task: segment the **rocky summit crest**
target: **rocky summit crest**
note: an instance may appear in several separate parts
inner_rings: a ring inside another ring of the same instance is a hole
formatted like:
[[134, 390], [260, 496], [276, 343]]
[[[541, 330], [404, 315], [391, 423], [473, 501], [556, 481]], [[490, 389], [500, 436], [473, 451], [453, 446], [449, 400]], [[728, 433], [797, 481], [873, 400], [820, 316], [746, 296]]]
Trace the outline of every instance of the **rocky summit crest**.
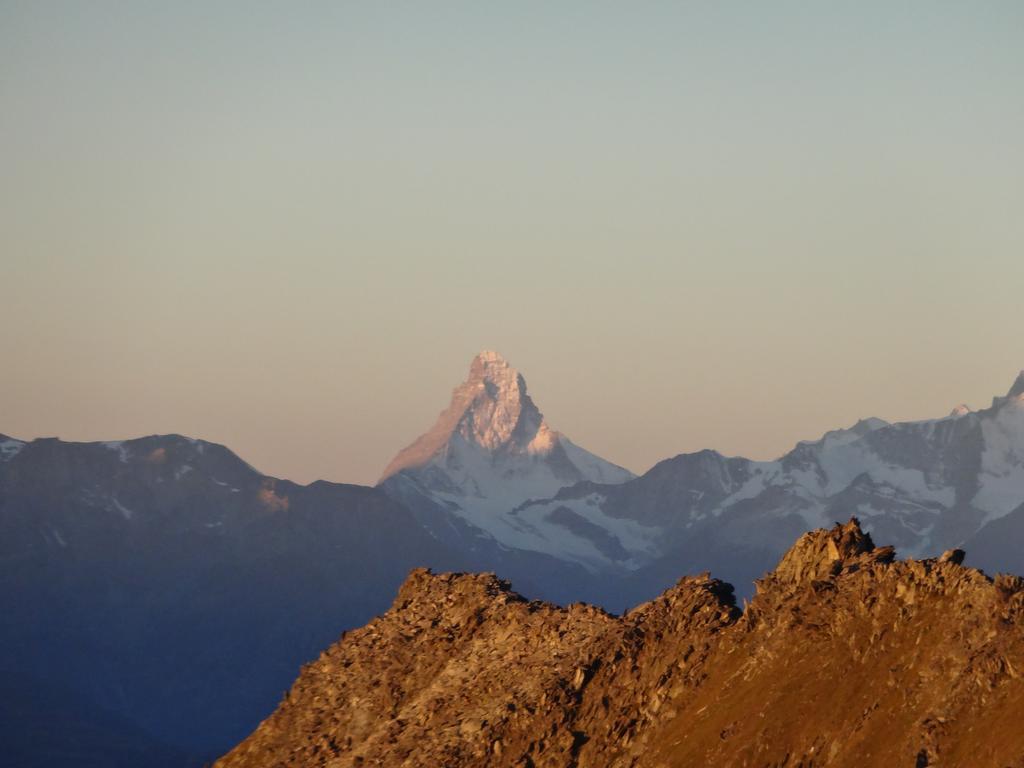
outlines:
[[[486, 513], [507, 512], [526, 499], [551, 496], [561, 488], [585, 480], [606, 483], [623, 482], [633, 477], [632, 473], [578, 447], [561, 434], [551, 429], [529, 394], [524, 377], [495, 351], [482, 351], [472, 360], [467, 379], [454, 389], [450, 404], [430, 430], [397, 454], [383, 472], [381, 483], [409, 506], [418, 506], [412, 494], [428, 495], [430, 502], [454, 503], [472, 516], [483, 499], [493, 504]], [[489, 533], [502, 541], [501, 531]], [[466, 499], [477, 499], [466, 509]]]
[[1024, 579], [1002, 576], [994, 580], [961, 564], [962, 551], [923, 561], [895, 561], [890, 547], [877, 547], [856, 521], [803, 535], [761, 585], [743, 614], [734, 605], [731, 587], [708, 576], [687, 577], [659, 597], [619, 617], [579, 603], [565, 608], [524, 600], [493, 575], [434, 574], [422, 569], [411, 573], [387, 614], [348, 634], [305, 669], [275, 713], [218, 764], [223, 768], [282, 766], [557, 766], [562, 767], [783, 766], [870, 768], [874, 765], [1024, 767], [1024, 738], [1018, 725], [1024, 711]]
[[529, 395], [524, 377], [497, 352], [486, 350], [476, 355], [471, 363], [467, 379], [454, 390], [448, 407], [430, 430], [396, 455], [383, 472], [382, 481], [405, 469], [416, 469], [428, 463], [457, 435], [470, 444], [491, 454], [500, 452], [545, 454], [554, 446], [555, 434], [548, 428], [541, 413]]
[[502, 450], [543, 453], [550, 450], [553, 436], [544, 421], [543, 416], [528, 394], [526, 380], [499, 353], [484, 350], [473, 359], [467, 381], [454, 392], [452, 405], [457, 412], [463, 413], [454, 428], [466, 440], [491, 452]]
[[772, 574], [773, 580], [795, 582], [833, 577], [844, 571], [851, 571], [877, 563], [889, 563], [895, 558], [895, 552], [892, 546], [876, 548], [869, 534], [862, 530], [857, 518], [852, 518], [846, 525], [837, 524], [831, 529], [821, 529], [809, 532], [800, 537], [796, 543], [784, 556]]

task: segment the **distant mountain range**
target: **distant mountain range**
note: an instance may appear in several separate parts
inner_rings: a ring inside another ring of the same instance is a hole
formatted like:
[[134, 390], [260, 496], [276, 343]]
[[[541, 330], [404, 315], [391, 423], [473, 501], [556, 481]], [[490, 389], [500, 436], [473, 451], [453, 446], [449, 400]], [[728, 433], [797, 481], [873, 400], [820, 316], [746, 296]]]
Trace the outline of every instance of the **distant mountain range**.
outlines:
[[419, 527], [409, 512], [376, 489], [322, 482], [304, 486], [263, 476], [222, 446], [173, 435], [104, 443], [68, 443], [53, 439], [0, 441], [0, 679], [3, 683], [5, 717], [0, 717], [0, 751], [3, 765], [91, 766], [202, 765], [230, 746], [271, 710], [300, 667], [345, 630], [378, 614], [410, 569], [430, 561], [438, 567], [464, 567], [461, 560]]
[[[753, 461], [705, 451], [668, 458], [639, 477], [581, 448], [547, 425], [519, 373], [494, 352], [479, 354], [434, 428], [396, 455], [376, 488], [318, 482], [303, 486], [263, 475], [222, 446], [173, 435], [103, 443], [0, 439], [0, 663], [10, 716], [0, 719], [0, 737], [16, 765], [188, 765], [210, 759], [238, 741], [271, 709], [303, 663], [349, 629], [383, 611], [411, 567], [494, 571], [526, 595], [564, 603], [586, 600], [616, 611], [651, 598], [685, 574], [710, 570], [746, 595], [800, 533], [856, 515], [877, 538], [895, 544], [900, 554], [926, 557], [963, 544], [971, 565], [991, 571], [1024, 571], [1024, 374], [984, 411], [959, 407], [943, 419], [893, 424], [871, 418], [798, 446], [777, 461]], [[49, 734], [41, 754], [38, 728]]]
[[524, 379], [493, 351], [480, 354], [435, 427], [396, 457], [386, 470], [380, 487], [412, 510], [432, 534], [513, 578], [524, 553], [545, 554], [587, 571], [590, 578], [541, 584], [540, 595], [565, 602], [561, 587], [569, 583], [577, 595], [616, 609], [648, 598], [671, 584], [681, 571], [710, 570], [749, 594], [751, 581], [773, 565], [790, 541], [801, 533], [857, 514], [867, 530], [891, 542], [906, 556], [931, 556], [969, 541], [972, 563], [983, 568], [1024, 570], [1024, 553], [1004, 546], [1008, 536], [991, 532], [1012, 529], [1024, 536], [1024, 371], [1004, 397], [995, 397], [990, 408], [974, 412], [962, 405], [941, 419], [891, 424], [873, 417], [800, 444], [776, 461], [753, 461], [708, 450], [664, 460], [639, 478], [580, 449], [549, 428], [527, 392]]

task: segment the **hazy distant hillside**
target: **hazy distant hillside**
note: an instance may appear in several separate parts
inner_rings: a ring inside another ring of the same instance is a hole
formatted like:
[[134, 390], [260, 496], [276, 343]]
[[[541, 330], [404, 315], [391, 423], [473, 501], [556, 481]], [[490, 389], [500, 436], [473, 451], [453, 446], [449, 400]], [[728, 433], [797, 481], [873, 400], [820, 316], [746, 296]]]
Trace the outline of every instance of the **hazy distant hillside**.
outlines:
[[[409, 513], [375, 489], [318, 482], [305, 487], [263, 476], [223, 447], [174, 435], [119, 442], [79, 444], [47, 439], [27, 443], [0, 438], [0, 643], [5, 680], [21, 679], [15, 718], [5, 718], [4, 752], [25, 745], [47, 765], [136, 766], [155, 762], [138, 758], [147, 749], [209, 757], [244, 734], [271, 709], [300, 666], [342, 633], [383, 610], [410, 568], [429, 562], [458, 568], [460, 561], [417, 526]], [[37, 739], [41, 727], [52, 734], [46, 741]], [[32, 712], [46, 719], [32, 726]]]

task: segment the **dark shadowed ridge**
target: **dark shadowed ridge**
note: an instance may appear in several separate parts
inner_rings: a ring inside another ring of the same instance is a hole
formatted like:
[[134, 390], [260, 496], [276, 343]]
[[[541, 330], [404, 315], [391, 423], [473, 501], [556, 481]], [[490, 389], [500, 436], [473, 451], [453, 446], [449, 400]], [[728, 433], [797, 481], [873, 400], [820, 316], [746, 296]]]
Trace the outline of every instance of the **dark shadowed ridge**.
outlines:
[[[411, 567], [465, 567], [464, 561], [425, 532], [407, 511], [377, 489], [319, 481], [304, 486], [261, 474], [225, 447], [175, 434], [120, 441], [73, 444], [52, 438], [24, 442], [0, 438], [0, 648], [0, 679], [22, 681], [20, 699], [41, 702], [34, 710], [22, 706], [15, 725], [2, 731], [5, 754], [24, 747], [48, 765], [107, 766], [157, 764], [152, 755], [183, 755], [178, 766], [209, 759], [246, 733], [269, 712], [298, 669], [344, 631], [382, 612]], [[48, 721], [36, 722], [30, 712], [54, 712]], [[53, 734], [42, 742], [32, 735], [49, 727]]]

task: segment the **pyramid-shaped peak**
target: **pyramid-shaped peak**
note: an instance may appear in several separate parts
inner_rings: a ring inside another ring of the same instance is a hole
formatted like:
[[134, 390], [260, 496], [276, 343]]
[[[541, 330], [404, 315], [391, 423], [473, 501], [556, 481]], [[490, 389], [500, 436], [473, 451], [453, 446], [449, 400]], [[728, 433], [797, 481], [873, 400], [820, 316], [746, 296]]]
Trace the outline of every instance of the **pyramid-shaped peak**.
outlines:
[[501, 491], [506, 499], [540, 498], [581, 480], [608, 483], [626, 482], [633, 474], [584, 450], [548, 426], [543, 415], [528, 393], [525, 378], [497, 352], [485, 349], [473, 358], [467, 379], [454, 389], [449, 406], [440, 414], [433, 427], [396, 455], [384, 471], [381, 482], [401, 472], [421, 473], [424, 482], [451, 491], [455, 489], [481, 497]]
[[455, 436], [490, 454], [505, 452], [546, 453], [554, 447], [556, 436], [544, 423], [543, 416], [528, 394], [525, 379], [497, 352], [486, 350], [476, 355], [472, 361], [467, 379], [454, 390], [450, 405], [440, 416], [433, 428], [397, 455], [384, 472], [383, 479], [403, 469], [423, 466], [444, 449]]

